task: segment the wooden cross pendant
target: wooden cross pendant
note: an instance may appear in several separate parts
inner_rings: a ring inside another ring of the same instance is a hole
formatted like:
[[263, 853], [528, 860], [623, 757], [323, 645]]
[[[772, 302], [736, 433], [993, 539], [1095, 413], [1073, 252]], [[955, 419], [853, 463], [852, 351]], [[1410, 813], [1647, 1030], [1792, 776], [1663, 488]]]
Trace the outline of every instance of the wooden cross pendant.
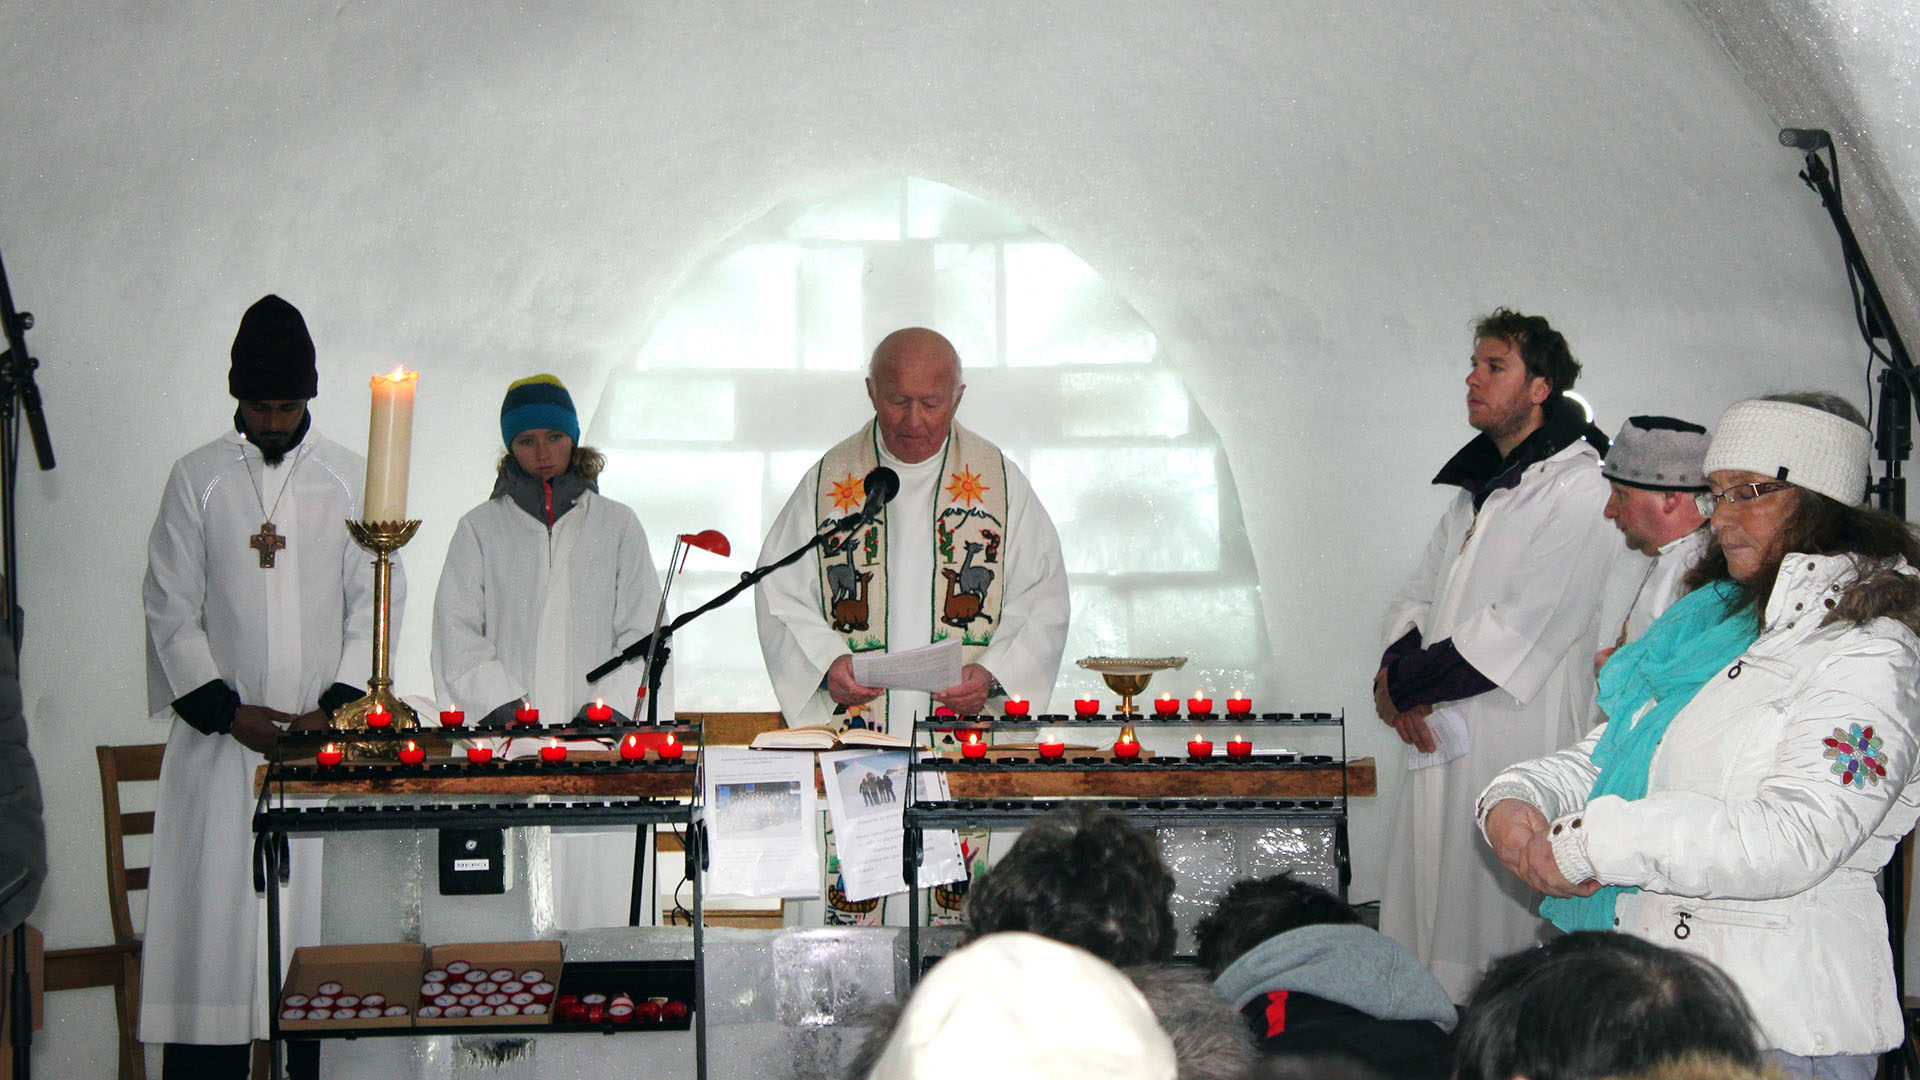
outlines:
[[250, 536], [249, 546], [259, 552], [259, 567], [272, 569], [275, 565], [275, 556], [278, 551], [287, 548], [287, 539], [278, 535], [276, 527], [271, 521], [262, 524], [260, 532]]

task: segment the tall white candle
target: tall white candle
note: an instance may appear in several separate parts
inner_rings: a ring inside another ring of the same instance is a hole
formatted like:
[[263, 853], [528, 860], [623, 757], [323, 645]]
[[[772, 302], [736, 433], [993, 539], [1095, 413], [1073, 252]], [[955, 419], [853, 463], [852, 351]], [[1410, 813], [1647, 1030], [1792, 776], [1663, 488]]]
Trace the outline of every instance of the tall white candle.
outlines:
[[410, 459], [411, 420], [418, 373], [397, 369], [392, 375], [375, 375], [370, 381], [372, 399], [363, 520], [370, 522], [404, 522]]

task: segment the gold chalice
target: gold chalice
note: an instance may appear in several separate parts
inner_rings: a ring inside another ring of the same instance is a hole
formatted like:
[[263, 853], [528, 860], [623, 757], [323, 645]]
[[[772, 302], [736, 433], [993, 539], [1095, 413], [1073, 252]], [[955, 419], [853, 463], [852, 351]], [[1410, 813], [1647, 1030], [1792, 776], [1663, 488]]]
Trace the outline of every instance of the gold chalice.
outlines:
[[[1146, 689], [1154, 672], [1180, 669], [1187, 661], [1186, 657], [1140, 658], [1089, 657], [1076, 661], [1080, 667], [1100, 673], [1107, 687], [1123, 697], [1119, 712], [1131, 716], [1139, 711], [1133, 700]], [[1122, 732], [1122, 739], [1134, 737], [1131, 725], [1127, 725]]]

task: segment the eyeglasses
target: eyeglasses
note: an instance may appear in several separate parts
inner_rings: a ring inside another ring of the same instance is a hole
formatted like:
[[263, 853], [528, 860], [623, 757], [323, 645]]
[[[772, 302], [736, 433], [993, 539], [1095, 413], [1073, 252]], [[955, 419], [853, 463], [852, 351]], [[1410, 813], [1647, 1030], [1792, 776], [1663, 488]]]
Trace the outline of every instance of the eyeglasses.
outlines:
[[1768, 494], [1792, 487], [1790, 483], [1779, 481], [1737, 484], [1720, 493], [1702, 492], [1694, 494], [1696, 506], [1703, 516], [1712, 516], [1718, 503], [1723, 501], [1729, 504], [1744, 503]]

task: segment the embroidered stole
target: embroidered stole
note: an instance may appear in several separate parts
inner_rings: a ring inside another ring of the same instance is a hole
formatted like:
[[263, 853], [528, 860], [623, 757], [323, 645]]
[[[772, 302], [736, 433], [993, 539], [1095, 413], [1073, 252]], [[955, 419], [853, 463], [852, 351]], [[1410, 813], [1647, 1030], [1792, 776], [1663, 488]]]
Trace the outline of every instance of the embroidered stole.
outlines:
[[[955, 423], [943, 454], [930, 527], [934, 573], [926, 584], [887, 581], [889, 526], [894, 508], [884, 509], [877, 520], [846, 539], [837, 538], [823, 547], [818, 563], [824, 616], [854, 654], [887, 650], [889, 587], [929, 589], [931, 600], [930, 642], [937, 643], [959, 636], [965, 664], [977, 662], [999, 624], [1003, 590], [1002, 553], [1006, 539], [1007, 503], [1005, 462], [997, 447]], [[865, 501], [863, 479], [879, 462], [877, 424], [872, 422], [825, 454], [816, 471], [816, 518], [820, 526], [859, 510]], [[835, 724], [845, 728], [857, 717], [868, 727], [887, 731], [889, 693], [866, 706], [836, 713]], [[919, 523], [903, 523], [902, 542], [918, 542]]]

